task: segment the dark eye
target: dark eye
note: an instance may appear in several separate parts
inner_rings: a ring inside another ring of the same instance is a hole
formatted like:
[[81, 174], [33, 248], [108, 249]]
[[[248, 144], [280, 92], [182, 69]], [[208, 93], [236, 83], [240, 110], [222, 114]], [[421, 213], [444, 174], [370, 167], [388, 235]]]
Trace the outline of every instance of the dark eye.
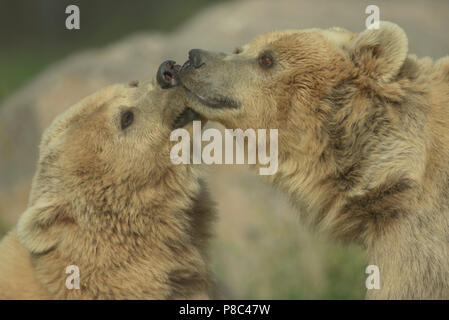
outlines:
[[260, 66], [264, 68], [269, 68], [273, 66], [273, 59], [270, 53], [264, 53], [259, 57], [258, 61]]
[[134, 118], [134, 114], [133, 112], [128, 110], [128, 111], [123, 112], [121, 116], [121, 129], [123, 130], [130, 126], [133, 122]]
[[238, 54], [242, 52], [242, 49], [240, 47], [236, 47], [238, 48], [235, 48], [233, 52], [234, 54]]

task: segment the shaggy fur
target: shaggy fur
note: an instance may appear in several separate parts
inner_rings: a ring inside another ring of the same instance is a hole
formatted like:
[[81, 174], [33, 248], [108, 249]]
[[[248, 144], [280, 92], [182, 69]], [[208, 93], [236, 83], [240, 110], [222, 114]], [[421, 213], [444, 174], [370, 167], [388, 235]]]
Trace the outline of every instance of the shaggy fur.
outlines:
[[[201, 178], [199, 166], [172, 165], [169, 156], [171, 144], [169, 138], [173, 122], [185, 108], [183, 91], [176, 89], [164, 91], [150, 83], [139, 84], [135, 82], [127, 86], [117, 85], [106, 88], [86, 98], [58, 117], [43, 135], [38, 166], [34, 179], [28, 208], [21, 216], [17, 226], [0, 242], [0, 299], [149, 299], [208, 298], [213, 282], [208, 266], [207, 249], [211, 221], [214, 217], [213, 206]], [[66, 289], [66, 266], [77, 265], [80, 271], [80, 289]], [[134, 115], [133, 123], [124, 129], [121, 125], [122, 114], [131, 110]]]
[[[268, 33], [260, 36], [231, 55], [201, 51], [201, 67], [183, 70], [180, 75], [183, 84], [188, 90], [190, 104], [196, 111], [231, 128], [279, 128], [279, 168], [276, 174], [268, 178], [288, 193], [306, 221], [338, 239], [356, 242], [366, 247], [370, 263], [380, 268], [381, 289], [368, 291], [368, 297], [393, 299], [412, 298], [449, 298], [449, 163], [449, 57], [443, 58], [434, 63], [430, 58], [419, 59], [408, 53], [407, 38], [403, 30], [393, 23], [381, 22], [379, 30], [367, 30], [357, 34], [338, 28], [327, 30], [311, 29]], [[273, 57], [273, 67], [261, 68], [258, 58], [267, 53]], [[232, 100], [239, 108], [230, 108], [224, 103], [211, 108], [211, 101], [218, 101]]]

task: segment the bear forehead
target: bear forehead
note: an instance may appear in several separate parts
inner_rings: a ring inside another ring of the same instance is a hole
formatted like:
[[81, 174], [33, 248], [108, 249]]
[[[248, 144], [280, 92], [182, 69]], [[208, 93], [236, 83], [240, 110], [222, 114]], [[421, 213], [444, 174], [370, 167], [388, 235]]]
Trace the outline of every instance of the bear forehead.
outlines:
[[329, 29], [320, 29], [316, 28], [300, 30], [289, 30], [268, 32], [257, 37], [243, 47], [243, 49], [247, 55], [258, 55], [263, 49], [275, 49], [278, 47], [285, 48], [290, 46], [290, 50], [299, 47], [305, 46], [309, 48], [313, 48], [313, 46], [324, 46], [331, 44], [337, 48], [341, 48], [354, 39], [358, 35], [343, 28], [334, 27]]
[[108, 118], [122, 106], [132, 105], [136, 100], [136, 94], [133, 92], [134, 88], [123, 85], [112, 85], [86, 97], [55, 118], [51, 125], [48, 127], [43, 136], [42, 145], [47, 145], [53, 141], [58, 139], [63, 135], [73, 130], [77, 130], [81, 133], [85, 130], [92, 130], [106, 123]]

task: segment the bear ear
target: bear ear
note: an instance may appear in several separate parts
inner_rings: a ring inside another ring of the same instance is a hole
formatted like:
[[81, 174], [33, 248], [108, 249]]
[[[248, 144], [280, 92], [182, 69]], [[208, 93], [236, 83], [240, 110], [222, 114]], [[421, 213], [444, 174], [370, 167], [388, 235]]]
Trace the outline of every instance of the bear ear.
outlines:
[[408, 50], [408, 40], [404, 31], [397, 25], [391, 22], [381, 21], [378, 29], [368, 29], [362, 32], [355, 38], [350, 50], [350, 54], [351, 58], [357, 67], [366, 75], [373, 78], [385, 81], [389, 81], [398, 73], [404, 62], [407, 56]]
[[17, 227], [17, 234], [22, 244], [32, 253], [42, 253], [51, 250], [57, 246], [61, 238], [62, 233], [61, 226], [61, 219], [64, 215], [64, 210], [53, 203], [43, 200], [38, 200], [38, 202], [26, 210], [19, 219]]

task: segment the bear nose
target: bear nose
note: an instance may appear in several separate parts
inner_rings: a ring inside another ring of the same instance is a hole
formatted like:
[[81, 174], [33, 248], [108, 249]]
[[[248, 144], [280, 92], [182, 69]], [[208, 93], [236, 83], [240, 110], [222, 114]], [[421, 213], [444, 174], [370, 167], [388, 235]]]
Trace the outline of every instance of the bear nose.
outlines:
[[164, 89], [174, 87], [178, 85], [179, 84], [178, 75], [178, 71], [180, 70], [180, 66], [176, 64], [176, 62], [172, 60], [167, 60], [160, 65], [157, 72], [157, 81], [160, 86]]
[[188, 54], [190, 64], [195, 68], [200, 68], [203, 64], [204, 66], [204, 58], [203, 51], [199, 49], [191, 49]]

